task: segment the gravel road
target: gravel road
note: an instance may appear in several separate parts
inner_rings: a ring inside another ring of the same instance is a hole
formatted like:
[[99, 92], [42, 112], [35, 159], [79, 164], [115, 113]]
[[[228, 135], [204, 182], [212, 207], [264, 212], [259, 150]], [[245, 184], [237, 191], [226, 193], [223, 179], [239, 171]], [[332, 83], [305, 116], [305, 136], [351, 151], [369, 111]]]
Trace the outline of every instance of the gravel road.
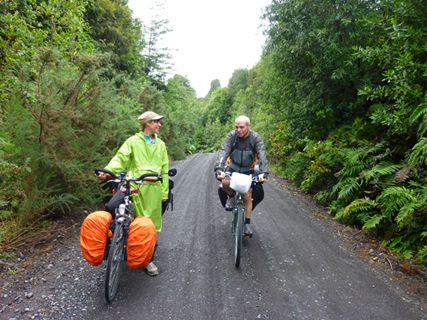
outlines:
[[[231, 215], [221, 207], [217, 194], [218, 184], [213, 175], [215, 154], [197, 154], [174, 164], [179, 171], [175, 179], [175, 210], [166, 214], [155, 260], [161, 272], [158, 277], [150, 277], [141, 270], [124, 270], [118, 296], [110, 306], [104, 301], [104, 282], [105, 264], [93, 268], [82, 259], [79, 244], [79, 228], [83, 214], [75, 219], [68, 228], [61, 228], [52, 243], [39, 249], [34, 257], [18, 256], [17, 271], [4, 271], [1, 276], [0, 319], [240, 319], [360, 319], [415, 320], [427, 319], [425, 300], [426, 279], [424, 275], [409, 276], [397, 268], [393, 260], [387, 258], [374, 243], [362, 243], [355, 237], [345, 237], [357, 232], [330, 219], [320, 208], [279, 179], [272, 177], [265, 187], [266, 197], [253, 213], [254, 237], [245, 240], [240, 269], [236, 269], [233, 264], [231, 231], [230, 227]], [[2, 259], [4, 265], [11, 262]]]

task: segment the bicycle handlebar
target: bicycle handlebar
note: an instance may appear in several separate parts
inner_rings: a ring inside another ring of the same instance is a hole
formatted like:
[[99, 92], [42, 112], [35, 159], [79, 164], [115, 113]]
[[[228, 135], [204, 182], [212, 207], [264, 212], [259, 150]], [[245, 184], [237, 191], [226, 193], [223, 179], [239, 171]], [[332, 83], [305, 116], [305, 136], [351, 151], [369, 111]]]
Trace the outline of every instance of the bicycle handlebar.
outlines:
[[[252, 182], [256, 182], [257, 184], [259, 182], [259, 178], [258, 175], [253, 175], [251, 176]], [[227, 173], [226, 171], [226, 177], [227, 175], [228, 171]], [[228, 176], [231, 177], [231, 175]]]
[[[162, 181], [163, 179], [161, 173], [155, 172], [151, 172], [143, 174], [140, 176], [136, 178], [126, 177], [125, 175], [126, 171], [125, 171], [118, 176], [116, 175], [112, 172], [108, 170], [104, 169], [95, 169], [95, 174], [99, 176], [99, 173], [105, 173], [109, 174], [114, 182], [121, 182], [127, 180], [125, 181], [132, 182], [140, 182], [144, 180], [149, 181]], [[150, 178], [154, 178], [155, 179], [150, 179]]]
[[[252, 174], [252, 182], [258, 182], [259, 180], [259, 174]], [[225, 176], [226, 177], [231, 178], [232, 173], [227, 171], [224, 172]]]
[[[163, 179], [162, 174], [166, 174], [165, 173], [158, 172], [153, 172], [155, 171], [143, 174], [137, 178], [130, 178], [126, 179], [126, 180], [130, 182], [140, 182], [144, 180], [147, 181], [163, 181]], [[125, 178], [126, 171], [124, 171], [118, 176], [112, 172], [112, 171], [101, 168], [102, 169], [97, 168], [99, 169], [95, 169], [95, 174], [99, 176], [99, 173], [105, 173], [109, 174], [112, 178], [112, 180], [119, 180], [115, 182], [120, 182], [124, 180], [125, 180]], [[175, 176], [177, 172], [177, 168], [172, 168], [167, 172], [168, 176]], [[154, 179], [149, 179], [151, 178], [156, 178]]]

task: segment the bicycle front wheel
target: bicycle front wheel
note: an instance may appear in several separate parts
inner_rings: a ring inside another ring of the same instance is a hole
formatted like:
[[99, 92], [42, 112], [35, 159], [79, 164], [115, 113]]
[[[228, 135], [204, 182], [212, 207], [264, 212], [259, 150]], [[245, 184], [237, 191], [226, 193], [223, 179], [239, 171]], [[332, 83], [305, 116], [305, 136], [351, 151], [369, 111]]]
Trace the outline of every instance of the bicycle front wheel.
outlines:
[[243, 232], [243, 226], [244, 220], [243, 222], [244, 210], [243, 205], [239, 204], [236, 207], [234, 214], [235, 214], [235, 220], [236, 226], [235, 224], [234, 241], [234, 259], [235, 267], [238, 268], [240, 264], [240, 259], [242, 246]]
[[111, 242], [107, 262], [106, 276], [105, 287], [105, 295], [107, 302], [111, 303], [114, 299], [118, 291], [119, 282], [122, 266], [124, 247], [124, 229], [122, 225], [116, 225], [113, 236]]

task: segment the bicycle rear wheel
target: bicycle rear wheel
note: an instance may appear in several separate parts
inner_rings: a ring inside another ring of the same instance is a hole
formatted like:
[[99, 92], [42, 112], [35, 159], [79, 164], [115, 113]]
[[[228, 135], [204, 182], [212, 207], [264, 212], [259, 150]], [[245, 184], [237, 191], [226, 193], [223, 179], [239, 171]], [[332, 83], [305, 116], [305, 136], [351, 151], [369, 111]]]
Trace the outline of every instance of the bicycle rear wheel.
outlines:
[[236, 268], [238, 268], [240, 264], [241, 250], [242, 246], [243, 232], [243, 226], [244, 220], [243, 222], [244, 209], [242, 204], [237, 204], [234, 214], [235, 214], [235, 220], [236, 226], [235, 224], [234, 241], [234, 263]]
[[111, 303], [114, 299], [118, 291], [119, 282], [122, 266], [124, 247], [124, 229], [122, 225], [116, 225], [113, 236], [111, 242], [108, 256], [107, 261], [106, 278], [105, 285], [105, 295], [107, 302]]

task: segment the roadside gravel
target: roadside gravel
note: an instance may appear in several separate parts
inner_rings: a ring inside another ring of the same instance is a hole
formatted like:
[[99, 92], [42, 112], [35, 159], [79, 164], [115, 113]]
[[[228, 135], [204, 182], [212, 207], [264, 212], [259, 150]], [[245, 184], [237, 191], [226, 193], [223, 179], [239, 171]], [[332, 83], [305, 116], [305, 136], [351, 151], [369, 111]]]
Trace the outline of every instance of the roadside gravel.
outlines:
[[[403, 290], [410, 299], [414, 299], [426, 313], [427, 318], [427, 269], [417, 265], [412, 261], [402, 260], [383, 246], [380, 241], [367, 232], [341, 223], [333, 219], [322, 206], [318, 205], [310, 195], [305, 194], [294, 187], [284, 179], [279, 177], [273, 176], [275, 183], [288, 191], [303, 204], [312, 209], [310, 211], [314, 218], [320, 220], [331, 228], [342, 241], [342, 245], [346, 247], [346, 249], [368, 262], [375, 271], [386, 281]], [[401, 298], [405, 301], [405, 296]]]
[[94, 268], [84, 261], [81, 254], [78, 240], [82, 216], [76, 220], [62, 221], [52, 226], [52, 233], [56, 234], [51, 243], [40, 246], [33, 252], [18, 252], [14, 259], [2, 259], [3, 265], [0, 280], [1, 293], [0, 300], [0, 319], [78, 319], [92, 307], [94, 297], [99, 297], [99, 285], [102, 281], [104, 266]]

